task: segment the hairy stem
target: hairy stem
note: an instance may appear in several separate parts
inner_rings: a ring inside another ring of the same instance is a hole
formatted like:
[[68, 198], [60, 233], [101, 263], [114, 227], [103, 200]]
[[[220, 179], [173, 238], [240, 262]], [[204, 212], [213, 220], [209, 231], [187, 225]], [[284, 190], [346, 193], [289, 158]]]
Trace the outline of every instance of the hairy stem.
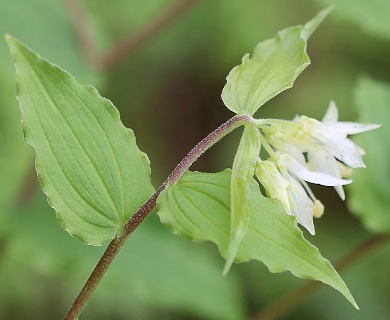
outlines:
[[184, 173], [204, 152], [225, 136], [238, 127], [252, 120], [249, 116], [241, 115], [232, 118], [220, 126], [197, 144], [183, 159], [176, 167], [165, 181], [149, 199], [145, 203], [130, 219], [125, 225], [123, 233], [112, 240], [99, 261], [77, 297], [66, 315], [64, 320], [73, 320], [77, 318], [112, 262], [114, 258], [128, 237], [142, 222], [155, 207], [160, 194], [168, 185], [176, 183]]
[[[257, 314], [253, 319], [256, 320], [268, 320], [277, 319], [291, 310], [313, 293], [319, 288], [320, 288], [323, 283], [312, 281], [304, 286], [295, 290], [278, 301], [273, 305]], [[335, 269], [340, 272], [349, 267], [368, 255], [376, 249], [390, 240], [390, 237], [382, 235], [377, 235], [370, 238], [356, 248], [346, 256], [335, 264]]]

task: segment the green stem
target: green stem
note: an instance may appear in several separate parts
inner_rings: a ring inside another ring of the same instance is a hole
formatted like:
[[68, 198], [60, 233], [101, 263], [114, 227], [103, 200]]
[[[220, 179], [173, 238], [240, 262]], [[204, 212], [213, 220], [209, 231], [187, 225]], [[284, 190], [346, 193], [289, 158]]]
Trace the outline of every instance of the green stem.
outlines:
[[[295, 290], [279, 300], [273, 305], [262, 311], [252, 318], [254, 320], [270, 320], [279, 318], [298, 305], [319, 288], [321, 287], [322, 283], [320, 282], [311, 281], [306, 285]], [[389, 242], [389, 236], [377, 235], [370, 238], [342, 259], [335, 264], [335, 269], [339, 272], [351, 266], [372, 252], [379, 247]]]
[[278, 158], [277, 154], [276, 153], [264, 137], [263, 134], [260, 134], [260, 140], [262, 145], [271, 158], [276, 161]]
[[156, 206], [159, 195], [168, 185], [176, 183], [184, 173], [203, 153], [228, 134], [238, 127], [253, 120], [249, 116], [243, 115], [235, 116], [224, 123], [216, 129], [194, 147], [175, 168], [166, 180], [135, 214], [131, 218], [125, 225], [123, 233], [112, 240], [99, 261], [77, 297], [68, 312], [64, 318], [66, 320], [73, 320], [77, 318], [83, 309], [85, 305], [103, 277], [108, 268], [126, 240], [132, 233], [142, 222]]

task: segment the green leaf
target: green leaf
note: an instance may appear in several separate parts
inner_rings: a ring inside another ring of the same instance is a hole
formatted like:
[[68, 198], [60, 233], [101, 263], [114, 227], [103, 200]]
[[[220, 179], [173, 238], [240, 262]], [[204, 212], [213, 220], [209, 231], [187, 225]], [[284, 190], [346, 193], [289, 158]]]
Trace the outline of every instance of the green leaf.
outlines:
[[[287, 215], [279, 201], [266, 198], [261, 195], [257, 183], [253, 180], [250, 191], [248, 205], [252, 214], [250, 219], [248, 231], [242, 241], [234, 262], [244, 262], [255, 259], [264, 263], [271, 272], [280, 272], [288, 270], [297, 277], [318, 280], [331, 286], [342, 293], [354, 306], [358, 308], [346, 285], [328, 261], [321, 256], [318, 249], [305, 240], [301, 231], [297, 226], [296, 219], [292, 216]], [[230, 190], [231, 170], [227, 170], [214, 174], [187, 172], [176, 185], [169, 186], [160, 196], [158, 202], [160, 219], [172, 232], [195, 241], [212, 241], [217, 245], [222, 256], [227, 258], [230, 233]]]
[[295, 80], [299, 75], [310, 63], [309, 57], [306, 51], [307, 41], [310, 36], [332, 9], [332, 6], [322, 11], [304, 26], [291, 27], [281, 31], [273, 38], [259, 43], [255, 48], [251, 58], [247, 53], [242, 60], [242, 64], [233, 68], [227, 77], [227, 82], [222, 92], [222, 98], [227, 108], [238, 114], [248, 114], [252, 116], [263, 104], [281, 92], [292, 87]]
[[26, 141], [33, 146], [36, 152], [36, 167], [42, 187], [47, 195], [49, 203], [56, 211], [59, 221], [68, 232], [88, 244], [100, 245], [107, 242], [120, 233], [129, 216], [137, 210], [153, 191], [150, 181], [150, 168], [147, 156], [138, 149], [133, 132], [122, 125], [118, 111], [111, 102], [101, 97], [93, 87], [80, 85], [71, 75], [41, 58], [8, 35], [7, 40], [14, 58], [17, 72], [17, 84], [19, 105], [22, 112], [23, 129]]
[[[16, 1], [0, 1], [0, 35], [11, 33], [19, 38], [24, 39], [47, 57], [55, 57], [56, 61], [84, 81], [89, 82], [93, 81], [94, 85], [103, 83], [102, 76], [90, 68], [81, 53], [67, 14], [61, 1], [43, 0], [20, 0]], [[34, 167], [34, 154], [32, 148], [23, 142], [23, 135], [20, 122], [20, 114], [15, 97], [14, 69], [7, 45], [4, 41], [0, 41], [0, 160], [0, 229], [7, 229], [5, 221], [9, 218], [10, 210], [18, 200], [26, 201], [21, 191], [23, 186], [28, 180], [28, 175]], [[2, 218], [6, 219], [2, 223]]]
[[355, 99], [359, 112], [359, 121], [369, 123], [379, 123], [383, 126], [377, 130], [357, 137], [355, 140], [357, 144], [363, 148], [366, 152], [364, 160], [368, 170], [362, 170], [356, 169], [353, 173], [353, 182], [349, 187], [350, 195], [348, 199], [348, 203], [354, 213], [359, 216], [364, 224], [370, 231], [378, 233], [390, 233], [390, 216], [388, 210], [390, 203], [389, 195], [390, 185], [390, 155], [388, 151], [390, 148], [390, 86], [367, 78], [361, 78], [357, 86], [355, 92]]
[[261, 144], [260, 138], [260, 134], [255, 124], [249, 122], [246, 126], [233, 162], [231, 181], [231, 225], [229, 251], [227, 261], [223, 273], [226, 275], [233, 262], [241, 242], [247, 231], [250, 217], [250, 213], [248, 201], [249, 193], [249, 187], [253, 177], [256, 164], [259, 156]]
[[[68, 13], [62, 1], [42, 0], [20, 0], [16, 1], [0, 1], [0, 35], [11, 34], [17, 38], [23, 40], [26, 45], [33, 45], [35, 49], [48, 59], [56, 59], [56, 62], [77, 77], [83, 81], [99, 85], [103, 83], [103, 79], [102, 74], [97, 72], [91, 68], [89, 64], [83, 56], [74, 33], [74, 29], [70, 21]], [[10, 62], [9, 51], [5, 42], [0, 41], [0, 59], [5, 63], [10, 76], [12, 77], [13, 71]], [[29, 28], [25, 26], [34, 26]]]

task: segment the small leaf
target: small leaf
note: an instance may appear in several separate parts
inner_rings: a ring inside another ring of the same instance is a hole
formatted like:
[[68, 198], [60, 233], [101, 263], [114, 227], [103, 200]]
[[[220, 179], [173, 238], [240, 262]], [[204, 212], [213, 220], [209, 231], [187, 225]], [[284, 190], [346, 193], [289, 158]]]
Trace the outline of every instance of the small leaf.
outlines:
[[87, 244], [102, 245], [120, 233], [129, 216], [137, 210], [153, 191], [150, 181], [150, 168], [147, 156], [138, 149], [133, 132], [122, 125], [118, 111], [110, 101], [101, 97], [93, 87], [80, 85], [71, 75], [41, 58], [11, 37], [7, 35], [7, 41], [10, 47], [16, 65], [18, 98], [22, 116], [24, 136], [26, 141], [33, 146], [36, 152], [36, 167], [42, 187], [48, 198], [49, 203], [56, 211], [57, 216], [64, 229]]
[[[318, 280], [331, 286], [342, 293], [354, 306], [358, 308], [346, 285], [328, 261], [321, 256], [318, 249], [305, 240], [301, 231], [298, 227], [294, 217], [286, 214], [280, 202], [276, 200], [271, 200], [261, 195], [257, 184], [253, 179], [250, 190], [248, 205], [252, 214], [250, 219], [248, 231], [242, 241], [234, 262], [244, 262], [255, 259], [264, 263], [271, 272], [280, 272], [288, 270], [297, 277]], [[230, 190], [231, 170], [227, 170], [214, 174], [187, 172], [177, 184], [169, 186], [160, 196], [158, 202], [160, 219], [175, 234], [197, 241], [212, 241], [217, 245], [222, 256], [226, 258], [228, 254], [230, 231]]]
[[369, 123], [381, 123], [383, 127], [372, 132], [356, 137], [355, 142], [367, 152], [363, 158], [368, 170], [355, 169], [353, 173], [353, 182], [348, 188], [350, 195], [348, 199], [348, 203], [354, 213], [360, 217], [367, 228], [373, 232], [380, 233], [390, 233], [390, 216], [388, 210], [390, 203], [389, 197], [390, 183], [390, 156], [388, 152], [390, 149], [390, 86], [367, 78], [361, 78], [355, 91], [355, 99], [359, 112], [359, 121]]
[[231, 231], [228, 258], [223, 273], [226, 275], [233, 262], [241, 241], [247, 232], [250, 216], [250, 212], [248, 203], [249, 187], [253, 177], [256, 164], [260, 151], [261, 144], [260, 139], [260, 134], [257, 128], [252, 122], [246, 125], [233, 163], [231, 181]]
[[292, 87], [295, 80], [299, 75], [310, 63], [310, 59], [306, 52], [307, 40], [311, 34], [331, 11], [333, 7], [329, 7], [321, 12], [304, 26], [291, 27], [281, 31], [273, 38], [259, 43], [256, 47], [251, 58], [246, 53], [242, 60], [242, 64], [233, 68], [227, 77], [227, 82], [222, 92], [222, 98], [227, 108], [238, 114], [248, 114], [252, 116], [263, 104], [281, 92]]

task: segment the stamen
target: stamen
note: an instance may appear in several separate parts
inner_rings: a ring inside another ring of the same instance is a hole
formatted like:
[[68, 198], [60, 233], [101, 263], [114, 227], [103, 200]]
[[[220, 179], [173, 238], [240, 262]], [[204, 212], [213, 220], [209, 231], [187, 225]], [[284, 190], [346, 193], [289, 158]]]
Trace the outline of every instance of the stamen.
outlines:
[[349, 167], [338, 161], [337, 160], [337, 164], [339, 168], [341, 175], [342, 178], [347, 178], [351, 176], [353, 171], [353, 169]]
[[319, 218], [323, 215], [324, 211], [324, 206], [317, 198], [313, 203], [313, 215], [315, 218]]

